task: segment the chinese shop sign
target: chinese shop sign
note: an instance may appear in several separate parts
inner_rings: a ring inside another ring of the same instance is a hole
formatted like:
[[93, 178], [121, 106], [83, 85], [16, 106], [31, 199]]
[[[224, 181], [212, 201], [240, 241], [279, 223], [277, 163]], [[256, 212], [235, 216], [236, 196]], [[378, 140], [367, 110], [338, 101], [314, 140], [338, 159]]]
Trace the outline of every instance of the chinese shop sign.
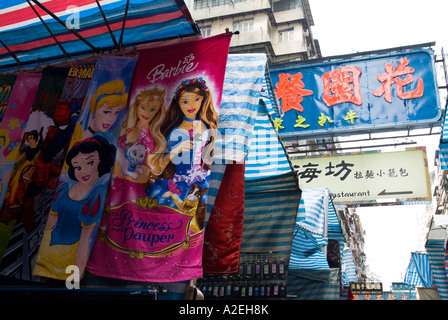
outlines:
[[374, 201], [380, 199], [420, 199], [431, 200], [431, 195], [426, 153], [424, 148], [418, 148], [405, 151], [378, 153], [366, 153], [352, 154], [329, 157], [315, 157], [296, 159], [292, 159], [292, 163], [298, 174], [300, 189], [307, 189], [328, 187], [335, 203], [347, 203], [355, 201]]
[[382, 283], [378, 282], [350, 282], [350, 289], [353, 295], [362, 295], [366, 294], [373, 295], [381, 295], [383, 294], [383, 290]]
[[396, 52], [385, 55], [344, 59], [318, 64], [298, 66], [271, 70], [270, 74], [283, 116], [273, 120], [280, 137], [305, 136], [324, 132], [353, 133], [357, 131], [394, 128], [423, 127], [440, 120], [441, 112], [435, 74], [434, 59], [432, 51], [422, 49], [404, 52]]

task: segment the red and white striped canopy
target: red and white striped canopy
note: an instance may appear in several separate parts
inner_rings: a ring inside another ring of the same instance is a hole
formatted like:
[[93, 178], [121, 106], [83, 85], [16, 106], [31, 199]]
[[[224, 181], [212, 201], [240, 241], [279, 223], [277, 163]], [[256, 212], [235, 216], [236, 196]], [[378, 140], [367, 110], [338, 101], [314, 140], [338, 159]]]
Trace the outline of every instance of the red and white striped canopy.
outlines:
[[56, 61], [78, 56], [135, 46], [152, 42], [195, 35], [199, 35], [200, 31], [194, 22], [183, 0], [1, 0], [0, 5], [0, 71], [25, 66], [30, 66], [47, 61]]

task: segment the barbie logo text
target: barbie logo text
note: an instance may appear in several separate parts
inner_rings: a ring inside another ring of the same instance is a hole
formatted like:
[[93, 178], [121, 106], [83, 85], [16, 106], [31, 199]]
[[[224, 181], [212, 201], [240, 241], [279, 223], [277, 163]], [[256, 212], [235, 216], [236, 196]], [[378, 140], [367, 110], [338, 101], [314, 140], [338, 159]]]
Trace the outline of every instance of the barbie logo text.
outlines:
[[195, 58], [193, 54], [184, 57], [183, 59], [179, 60], [176, 66], [166, 68], [165, 64], [160, 64], [153, 69], [148, 73], [147, 78], [150, 82], [152, 84], [158, 81], [163, 79], [173, 77], [182, 74], [190, 72], [196, 69], [196, 67], [199, 65], [193, 61]]

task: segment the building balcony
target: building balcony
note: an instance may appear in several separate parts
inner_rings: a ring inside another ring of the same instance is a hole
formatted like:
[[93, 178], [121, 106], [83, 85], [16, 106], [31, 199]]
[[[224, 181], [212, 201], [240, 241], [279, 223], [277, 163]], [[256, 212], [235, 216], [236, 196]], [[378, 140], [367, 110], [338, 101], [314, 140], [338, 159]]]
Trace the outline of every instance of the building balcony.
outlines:
[[243, 2], [238, 2], [231, 6], [219, 6], [196, 9], [192, 12], [193, 18], [197, 21], [218, 19], [219, 18], [225, 18], [231, 16], [235, 16], [260, 12], [265, 11], [272, 12], [272, 5], [270, 0], [251, 0]]

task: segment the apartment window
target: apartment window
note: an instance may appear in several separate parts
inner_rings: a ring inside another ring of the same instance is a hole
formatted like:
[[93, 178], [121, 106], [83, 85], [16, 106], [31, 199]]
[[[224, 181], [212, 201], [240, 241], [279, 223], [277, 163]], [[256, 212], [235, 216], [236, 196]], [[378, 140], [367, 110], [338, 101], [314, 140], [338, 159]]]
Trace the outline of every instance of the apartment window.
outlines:
[[200, 28], [204, 37], [208, 37], [211, 36], [211, 25], [205, 25], [207, 26], [203, 26]]
[[293, 28], [291, 28], [287, 29], [278, 31], [279, 38], [279, 42], [288, 42], [293, 40], [294, 30]]
[[205, 0], [195, 0], [194, 3], [194, 10], [199, 10], [208, 8], [207, 2], [209, 1]]
[[243, 20], [233, 21], [233, 30], [236, 31], [240, 31], [241, 33], [252, 32], [253, 30], [253, 19], [247, 19]]
[[233, 5], [237, 3], [248, 1], [249, 0], [194, 0], [194, 10], [198, 10], [210, 8], [215, 7], [226, 6]]
[[303, 10], [303, 5], [302, 0], [279, 0], [281, 1], [274, 2], [274, 7], [273, 5], [274, 11], [274, 12], [278, 12], [290, 10], [299, 9], [299, 8]]

